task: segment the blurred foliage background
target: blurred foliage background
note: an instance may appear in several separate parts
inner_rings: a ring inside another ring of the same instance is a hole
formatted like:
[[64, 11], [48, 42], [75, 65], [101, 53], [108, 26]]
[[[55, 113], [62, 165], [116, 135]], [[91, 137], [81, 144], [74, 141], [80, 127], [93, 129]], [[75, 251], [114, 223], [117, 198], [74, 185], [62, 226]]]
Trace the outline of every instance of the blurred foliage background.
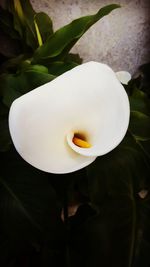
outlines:
[[150, 196], [149, 192], [150, 184], [150, 71], [149, 63], [139, 67], [137, 73], [125, 88], [129, 98], [131, 111], [129, 128], [125, 137], [119, 146], [106, 155], [97, 158], [95, 162], [83, 169], [74, 173], [61, 175], [47, 174], [32, 167], [19, 156], [14, 147], [11, 140], [8, 127], [8, 114], [11, 103], [18, 97], [41, 85], [54, 79], [66, 71], [82, 63], [81, 55], [69, 53], [71, 49], [87, 30], [102, 17], [120, 6], [114, 4], [101, 8], [96, 14], [83, 17], [76, 20], [54, 32], [51, 18], [43, 12], [35, 13], [29, 1], [17, 0], [11, 0], [0, 3], [0, 134], [0, 159], [1, 163], [0, 176], [0, 266], [21, 267], [71, 266], [104, 267], [146, 267], [150, 266]]

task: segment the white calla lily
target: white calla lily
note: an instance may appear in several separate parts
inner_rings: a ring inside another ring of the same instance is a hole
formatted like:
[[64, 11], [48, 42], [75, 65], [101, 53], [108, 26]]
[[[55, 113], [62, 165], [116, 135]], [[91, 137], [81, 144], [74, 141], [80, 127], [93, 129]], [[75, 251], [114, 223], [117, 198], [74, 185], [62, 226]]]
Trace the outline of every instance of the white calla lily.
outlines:
[[116, 147], [122, 140], [127, 130], [129, 121], [129, 114], [130, 114], [128, 97], [123, 87], [117, 78], [115, 72], [107, 65], [95, 62], [89, 62], [76, 67], [63, 74], [52, 81], [20, 97], [14, 101], [10, 109], [9, 118], [9, 127], [12, 139], [17, 151], [28, 163], [41, 170], [52, 173], [69, 173], [80, 169], [88, 165], [94, 161], [96, 157], [107, 153]]
[[129, 72], [125, 71], [119, 71], [115, 73], [117, 74], [116, 75], [118, 79], [122, 84], [127, 85], [128, 83], [131, 79], [131, 74]]

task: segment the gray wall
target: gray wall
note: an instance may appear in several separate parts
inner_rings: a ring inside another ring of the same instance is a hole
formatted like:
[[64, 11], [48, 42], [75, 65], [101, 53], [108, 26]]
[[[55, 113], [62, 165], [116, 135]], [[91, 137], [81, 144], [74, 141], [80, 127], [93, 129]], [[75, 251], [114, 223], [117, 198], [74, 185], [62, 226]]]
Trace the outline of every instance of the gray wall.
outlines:
[[72, 20], [84, 15], [93, 14], [98, 11], [99, 8], [105, 5], [113, 3], [117, 3], [121, 4], [122, 8], [115, 10], [109, 15], [98, 22], [80, 39], [71, 52], [79, 53], [85, 62], [92, 60], [106, 63], [112, 67], [115, 71], [122, 70], [129, 70], [133, 75], [136, 71], [138, 66], [147, 62], [150, 60], [150, 0], [119, 0], [115, 1], [99, 0], [43, 0], [41, 1], [31, 0], [34, 8], [38, 11], [45, 11], [52, 19], [55, 30], [72, 21]]

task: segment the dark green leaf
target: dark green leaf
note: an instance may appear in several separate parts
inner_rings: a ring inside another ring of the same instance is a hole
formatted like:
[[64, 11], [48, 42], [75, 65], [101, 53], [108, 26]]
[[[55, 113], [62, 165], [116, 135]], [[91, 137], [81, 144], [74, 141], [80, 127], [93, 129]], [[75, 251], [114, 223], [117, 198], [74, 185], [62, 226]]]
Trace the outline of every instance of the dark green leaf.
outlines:
[[17, 6], [18, 6], [18, 2], [20, 2], [21, 8], [23, 12], [23, 16], [28, 19], [29, 19], [29, 20], [33, 18], [36, 13], [32, 7], [32, 6], [29, 0], [23, 1], [25, 0], [20, 0], [16, 1], [10, 0], [8, 6], [8, 10], [13, 14], [14, 18], [16, 18], [16, 16], [19, 21], [20, 27], [23, 22], [22, 19], [19, 15], [18, 10], [17, 11], [14, 5], [14, 3], [15, 1]]
[[34, 20], [35, 20], [39, 29], [42, 39], [43, 42], [45, 42], [49, 36], [53, 33], [52, 24], [52, 22], [48, 15], [42, 12], [38, 13], [35, 12], [32, 7], [29, 0], [24, 2], [25, 1], [20, 0], [21, 10], [20, 15], [17, 9], [15, 8], [13, 3], [11, 3], [10, 8], [11, 11], [14, 17], [14, 27], [19, 33], [21, 37], [29, 47], [31, 47], [33, 50], [38, 47], [38, 43], [37, 34], [36, 32]]
[[52, 21], [48, 15], [42, 12], [38, 13], [37, 13], [34, 18], [35, 19], [39, 29], [42, 39], [43, 43], [45, 43], [48, 38], [53, 34], [53, 30]]
[[150, 215], [150, 196], [148, 192], [148, 194], [144, 199], [140, 199], [140, 197], [137, 202], [138, 203], [137, 208], [138, 215], [140, 219], [139, 222], [139, 227], [138, 236], [136, 244], [136, 248], [134, 262], [133, 267], [148, 267], [150, 264], [150, 259], [149, 255], [150, 247], [150, 223], [149, 219]]
[[[26, 49], [26, 46], [28, 46], [34, 49], [38, 47], [38, 43], [37, 41], [34, 23], [34, 16], [36, 13], [33, 9], [30, 3], [30, 1], [24, 1], [20, 0], [15, 4], [19, 7], [17, 8], [14, 5], [14, 1], [11, 0], [9, 3], [9, 9], [12, 14], [13, 14], [14, 28], [19, 34], [25, 49]], [[21, 10], [21, 12], [19, 12], [20, 10], [17, 9], [22, 9]], [[18, 3], [19, 1], [19, 5]]]
[[150, 64], [149, 62], [145, 64], [142, 65], [142, 67], [141, 65], [139, 69], [141, 73], [141, 87], [140, 87], [143, 92], [144, 90], [145, 94], [146, 92], [149, 97], [150, 95]]
[[4, 119], [0, 119], [0, 152], [3, 152], [8, 150], [12, 142], [11, 143], [11, 139], [8, 127], [8, 122], [7, 118], [2, 118]]
[[[102, 244], [104, 244], [103, 248], [103, 252], [101, 257], [104, 261], [103, 266], [111, 266], [111, 261], [116, 266], [130, 266], [133, 261], [135, 251], [134, 249], [137, 236], [137, 228], [138, 218], [136, 215], [136, 199], [135, 197], [140, 190], [147, 187], [149, 184], [149, 177], [150, 169], [149, 165], [150, 161], [145, 155], [143, 151], [136, 142], [136, 141], [129, 132], [120, 145], [111, 152], [101, 157], [98, 157], [96, 161], [87, 168], [89, 180], [89, 188], [92, 205], [96, 207], [100, 214], [98, 218], [97, 226], [94, 226], [94, 217], [92, 226], [94, 229], [99, 226], [95, 232], [95, 239], [99, 232], [99, 237], [97, 247], [101, 239], [103, 240]], [[98, 251], [94, 259], [98, 259], [100, 251]], [[121, 237], [122, 233], [125, 237]], [[94, 235], [92, 231], [91, 236]]]
[[1, 28], [0, 31], [0, 40], [1, 38], [0, 45], [0, 54], [4, 55], [7, 58], [11, 58], [16, 56], [20, 54], [21, 50], [20, 43], [15, 39], [13, 39], [8, 35], [1, 31]]
[[[3, 256], [3, 250], [7, 260], [11, 257], [15, 257], [12, 254], [14, 250], [22, 250], [22, 254], [27, 250], [26, 246], [28, 247], [32, 245], [40, 249], [43, 244], [46, 244], [55, 251], [63, 245], [64, 233], [63, 225], [60, 219], [60, 203], [58, 203], [55, 191], [50, 184], [48, 175], [45, 173], [35, 169], [21, 159], [14, 149], [13, 149], [5, 153], [1, 154], [1, 160], [0, 191], [0, 203], [1, 225], [0, 231], [3, 233], [3, 240], [1, 237], [0, 244], [1, 248], [0, 263]], [[9, 251], [10, 242], [13, 242], [14, 247]], [[2, 248], [7, 241], [8, 239], [8, 247]], [[9, 256], [6, 252], [10, 252]]]
[[[55, 78], [55, 76], [48, 73], [46, 73], [46, 69], [47, 68], [43, 67], [40, 68], [39, 66], [37, 67], [31, 66], [31, 70], [30, 68], [24, 72], [14, 75], [9, 74], [5, 75], [1, 78], [1, 82], [3, 83], [2, 92], [3, 103], [7, 106], [10, 107], [10, 106], [15, 99], [28, 92], [50, 81]], [[38, 71], [40, 69], [41, 71], [41, 69], [45, 71], [44, 72]]]
[[29, 0], [23, 1], [25, 0], [20, 0], [22, 7], [24, 13], [27, 18], [32, 18], [36, 13], [32, 6], [31, 1]]
[[26, 26], [25, 33], [23, 39], [26, 40], [26, 44], [30, 47], [31, 47], [33, 51], [38, 47], [38, 42], [35, 30], [34, 19], [31, 20], [33, 21], [26, 21]]
[[8, 123], [8, 108], [5, 106], [0, 102], [0, 152], [5, 151], [7, 151], [9, 148], [11, 143], [10, 132], [9, 134]]
[[147, 158], [150, 160], [150, 140], [142, 141], [144, 140], [136, 140], [137, 143]]
[[41, 73], [45, 73], [48, 74], [48, 68], [46, 66], [37, 64], [33, 65], [31, 64], [29, 60], [26, 60], [21, 62], [19, 70], [18, 69], [19, 73], [27, 72], [32, 71], [33, 71]]
[[21, 96], [21, 93], [17, 90], [19, 89], [18, 85], [20, 85], [17, 78], [16, 79], [13, 75], [10, 74], [2, 76], [0, 80], [2, 84], [1, 89], [2, 102], [8, 107], [10, 107], [10, 106], [14, 100], [20, 96]]
[[58, 30], [51, 36], [49, 38], [45, 44], [37, 49], [35, 53], [33, 58], [33, 62], [41, 62], [47, 60], [48, 60], [62, 54], [64, 50], [66, 55], [68, 52], [73, 46], [91, 26], [104, 16], [107, 15], [113, 10], [121, 6], [114, 4], [103, 7], [96, 14], [87, 16], [77, 19], [73, 21], [69, 24]]
[[101, 204], [107, 195], [127, 195], [128, 197], [132, 197], [133, 191], [133, 182], [134, 184], [134, 190], [137, 192], [142, 188], [149, 178], [149, 173], [150, 169], [149, 164], [150, 163], [144, 152], [136, 141], [130, 133], [127, 133], [127, 135], [119, 146], [111, 152], [101, 157], [98, 157], [96, 161], [91, 165], [87, 169], [90, 175], [90, 182], [91, 196], [94, 202]]
[[49, 73], [50, 73], [56, 76], [60, 75], [67, 71], [68, 71], [73, 68], [77, 66], [78, 64], [74, 62], [69, 62], [55, 61], [55, 62], [48, 64]]
[[18, 56], [7, 60], [3, 63], [2, 64], [0, 68], [0, 73], [16, 73], [18, 69], [18, 66], [20, 66], [24, 60], [25, 55], [22, 55], [22, 54]]
[[[19, 1], [15, 1], [11, 0], [8, 4], [8, 10], [12, 13], [13, 17], [13, 25], [14, 29], [18, 32], [19, 35], [22, 39], [24, 36], [24, 16], [21, 3], [20, 4], [20, 0]], [[19, 11], [20, 8], [19, 8], [21, 5], [21, 15]], [[16, 10], [15, 3], [17, 7], [17, 8]]]
[[150, 139], [150, 117], [146, 115], [141, 112], [137, 111], [131, 111], [130, 120], [129, 129], [133, 135], [134, 135], [137, 140], [145, 141]]
[[64, 59], [65, 62], [71, 62], [69, 61], [74, 62], [78, 64], [81, 64], [83, 60], [80, 56], [81, 55], [77, 54], [69, 53], [69, 55], [68, 53]]
[[99, 214], [95, 214], [94, 210], [89, 206], [87, 211], [87, 205], [80, 206], [75, 216], [71, 218], [71, 231], [70, 250], [71, 266], [75, 267], [76, 266], [98, 267], [101, 266], [106, 267], [110, 266], [123, 267], [127, 267], [131, 266], [131, 253], [133, 246], [134, 233], [133, 225], [135, 226], [134, 219], [135, 221], [135, 212], [134, 201], [126, 196], [116, 196], [112, 198], [107, 198], [103, 204], [100, 208]]
[[137, 88], [133, 88], [132, 93], [129, 97], [130, 104], [131, 110], [132, 111], [136, 111], [144, 113], [146, 115], [150, 115], [150, 100], [145, 93], [138, 89]]
[[0, 27], [3, 32], [9, 36], [14, 39], [19, 39], [19, 36], [16, 30], [14, 29], [13, 24], [13, 17], [11, 13], [6, 10], [5, 10], [0, 7]]

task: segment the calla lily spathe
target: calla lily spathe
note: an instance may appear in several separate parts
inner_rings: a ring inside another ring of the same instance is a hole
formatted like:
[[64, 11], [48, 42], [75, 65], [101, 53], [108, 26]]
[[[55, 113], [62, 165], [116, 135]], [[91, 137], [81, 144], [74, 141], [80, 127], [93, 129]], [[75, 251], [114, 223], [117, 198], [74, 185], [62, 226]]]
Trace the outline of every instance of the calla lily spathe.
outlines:
[[[16, 149], [23, 159], [38, 169], [51, 173], [69, 173], [80, 169], [92, 163], [97, 157], [105, 154], [114, 149], [122, 140], [127, 130], [129, 121], [129, 114], [130, 114], [128, 97], [124, 89], [113, 70], [106, 65], [96, 62], [89, 62], [76, 67], [63, 74], [52, 81], [20, 97], [14, 101], [10, 109], [9, 118], [9, 127], [11, 136]], [[79, 144], [74, 141], [75, 136]], [[84, 143], [80, 147], [80, 141]]]

